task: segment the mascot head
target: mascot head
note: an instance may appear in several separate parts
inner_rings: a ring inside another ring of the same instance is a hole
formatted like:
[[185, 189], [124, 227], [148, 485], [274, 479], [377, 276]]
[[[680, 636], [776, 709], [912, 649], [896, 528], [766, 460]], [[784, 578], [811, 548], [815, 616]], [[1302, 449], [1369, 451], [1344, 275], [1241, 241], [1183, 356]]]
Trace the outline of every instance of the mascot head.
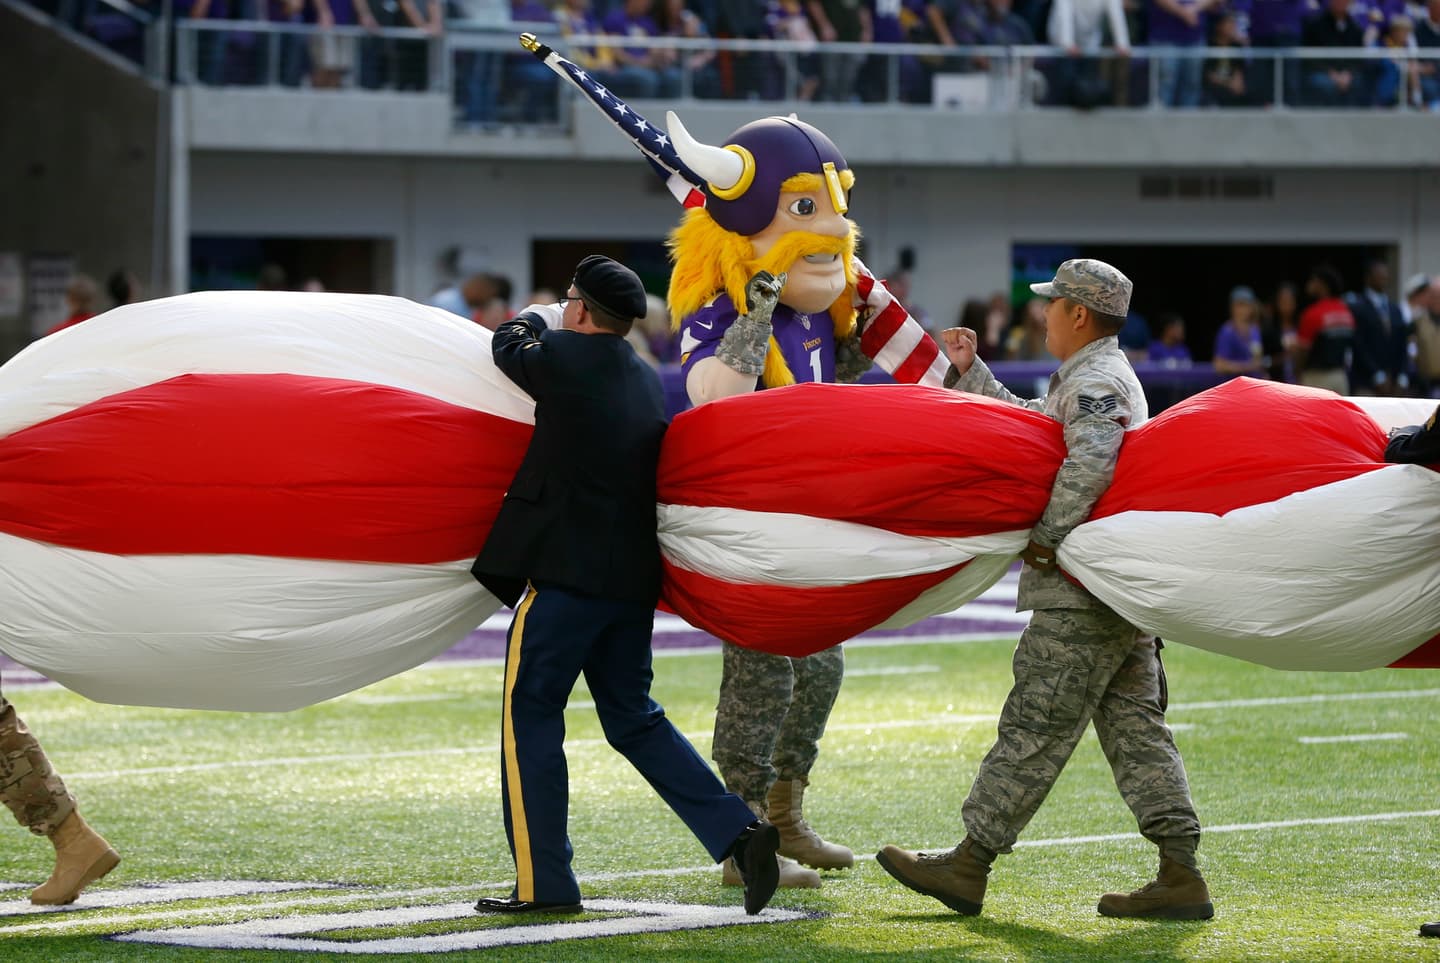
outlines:
[[[853, 255], [859, 229], [845, 217], [854, 176], [835, 144], [821, 131], [793, 117], [768, 117], [739, 127], [720, 147], [696, 142], [673, 112], [667, 113], [667, 128], [678, 156], [705, 181], [705, 207], [691, 209], [669, 239], [674, 266], [669, 293], [670, 310], [675, 324], [723, 291], [743, 310], [745, 282], [758, 270], [789, 274], [780, 302], [802, 313], [830, 313], [838, 336], [851, 336], [855, 327]], [[768, 384], [788, 384], [794, 381], [773, 343], [763, 379]]]

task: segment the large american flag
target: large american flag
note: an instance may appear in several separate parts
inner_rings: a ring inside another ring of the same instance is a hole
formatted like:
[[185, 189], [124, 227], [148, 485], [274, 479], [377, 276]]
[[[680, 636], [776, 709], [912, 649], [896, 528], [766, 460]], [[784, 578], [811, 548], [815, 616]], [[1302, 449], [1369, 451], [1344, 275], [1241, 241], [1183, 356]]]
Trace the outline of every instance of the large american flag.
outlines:
[[[941, 386], [948, 364], [935, 341], [859, 259], [855, 258], [859, 302], [856, 306], [862, 323], [861, 348], [898, 382]], [[680, 159], [664, 129], [650, 122], [579, 66], [527, 33], [521, 37], [522, 46], [582, 92], [599, 111], [636, 146], [676, 200], [687, 208], [704, 206], [703, 180]]]

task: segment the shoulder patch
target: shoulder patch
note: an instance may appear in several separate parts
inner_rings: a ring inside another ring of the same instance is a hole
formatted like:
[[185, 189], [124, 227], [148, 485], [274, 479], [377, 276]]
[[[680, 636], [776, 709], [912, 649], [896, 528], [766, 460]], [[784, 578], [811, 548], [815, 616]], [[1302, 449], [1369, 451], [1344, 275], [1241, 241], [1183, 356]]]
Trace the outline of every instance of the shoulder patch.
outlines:
[[1118, 412], [1120, 405], [1118, 397], [1113, 394], [1098, 397], [1079, 395], [1077, 402], [1080, 412], [1087, 414], [1112, 415]]

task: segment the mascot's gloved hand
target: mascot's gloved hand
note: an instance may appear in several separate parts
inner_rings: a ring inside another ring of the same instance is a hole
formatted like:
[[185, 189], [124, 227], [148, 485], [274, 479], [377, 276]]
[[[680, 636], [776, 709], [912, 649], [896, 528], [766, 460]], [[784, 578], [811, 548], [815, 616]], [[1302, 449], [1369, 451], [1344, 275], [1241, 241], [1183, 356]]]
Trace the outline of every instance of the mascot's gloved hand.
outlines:
[[777, 277], [761, 270], [746, 283], [747, 313], [739, 316], [722, 337], [715, 356], [728, 367], [744, 375], [759, 377], [763, 372], [768, 345], [772, 332], [771, 318], [788, 275], [782, 271]]
[[859, 335], [837, 340], [835, 358], [835, 378], [838, 383], [854, 383], [874, 365], [874, 360], [863, 352]]

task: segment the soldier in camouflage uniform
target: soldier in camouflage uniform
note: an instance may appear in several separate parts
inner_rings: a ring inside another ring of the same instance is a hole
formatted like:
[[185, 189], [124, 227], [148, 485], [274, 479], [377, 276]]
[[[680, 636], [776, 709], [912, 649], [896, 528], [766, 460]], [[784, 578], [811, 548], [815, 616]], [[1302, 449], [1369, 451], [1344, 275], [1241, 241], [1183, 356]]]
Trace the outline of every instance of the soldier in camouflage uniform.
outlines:
[[1044, 399], [1026, 401], [1008, 392], [976, 356], [977, 333], [960, 327], [942, 332], [945, 350], [952, 363], [945, 385], [1042, 411], [1063, 424], [1068, 453], [1056, 477], [1050, 500], [1024, 552], [1017, 610], [1034, 610], [1012, 660], [1015, 682], [1001, 713], [997, 741], [985, 758], [962, 810], [967, 836], [953, 851], [925, 855], [887, 845], [876, 858], [897, 880], [967, 916], [980, 913], [990, 865], [998, 853], [1008, 853], [1052, 787], [1092, 719], [1121, 794], [1137, 818], [1141, 833], [1161, 849], [1158, 879], [1131, 894], [1106, 894], [1098, 911], [1107, 916], [1208, 919], [1214, 911], [1195, 860], [1200, 828], [1190, 797], [1184, 766], [1165, 721], [1166, 688], [1157, 639], [1142, 634], [1084, 589], [1067, 580], [1056, 565], [1056, 549], [1069, 532], [1086, 519], [1111, 480], [1125, 430], [1145, 422], [1148, 408], [1139, 382], [1116, 340], [1130, 306], [1131, 282], [1110, 264], [1081, 258], [1063, 263], [1052, 282], [1031, 285], [1036, 293], [1052, 299], [1046, 310], [1047, 346], [1062, 362]]
[[16, 713], [12, 704], [0, 692], [0, 799], [33, 834], [50, 837], [56, 851], [56, 865], [51, 877], [31, 894], [32, 904], [61, 905], [73, 902], [84, 887], [106, 874], [118, 864], [119, 857], [104, 839], [87, 825], [76, 810], [75, 800], [51, 766], [41, 746]]

